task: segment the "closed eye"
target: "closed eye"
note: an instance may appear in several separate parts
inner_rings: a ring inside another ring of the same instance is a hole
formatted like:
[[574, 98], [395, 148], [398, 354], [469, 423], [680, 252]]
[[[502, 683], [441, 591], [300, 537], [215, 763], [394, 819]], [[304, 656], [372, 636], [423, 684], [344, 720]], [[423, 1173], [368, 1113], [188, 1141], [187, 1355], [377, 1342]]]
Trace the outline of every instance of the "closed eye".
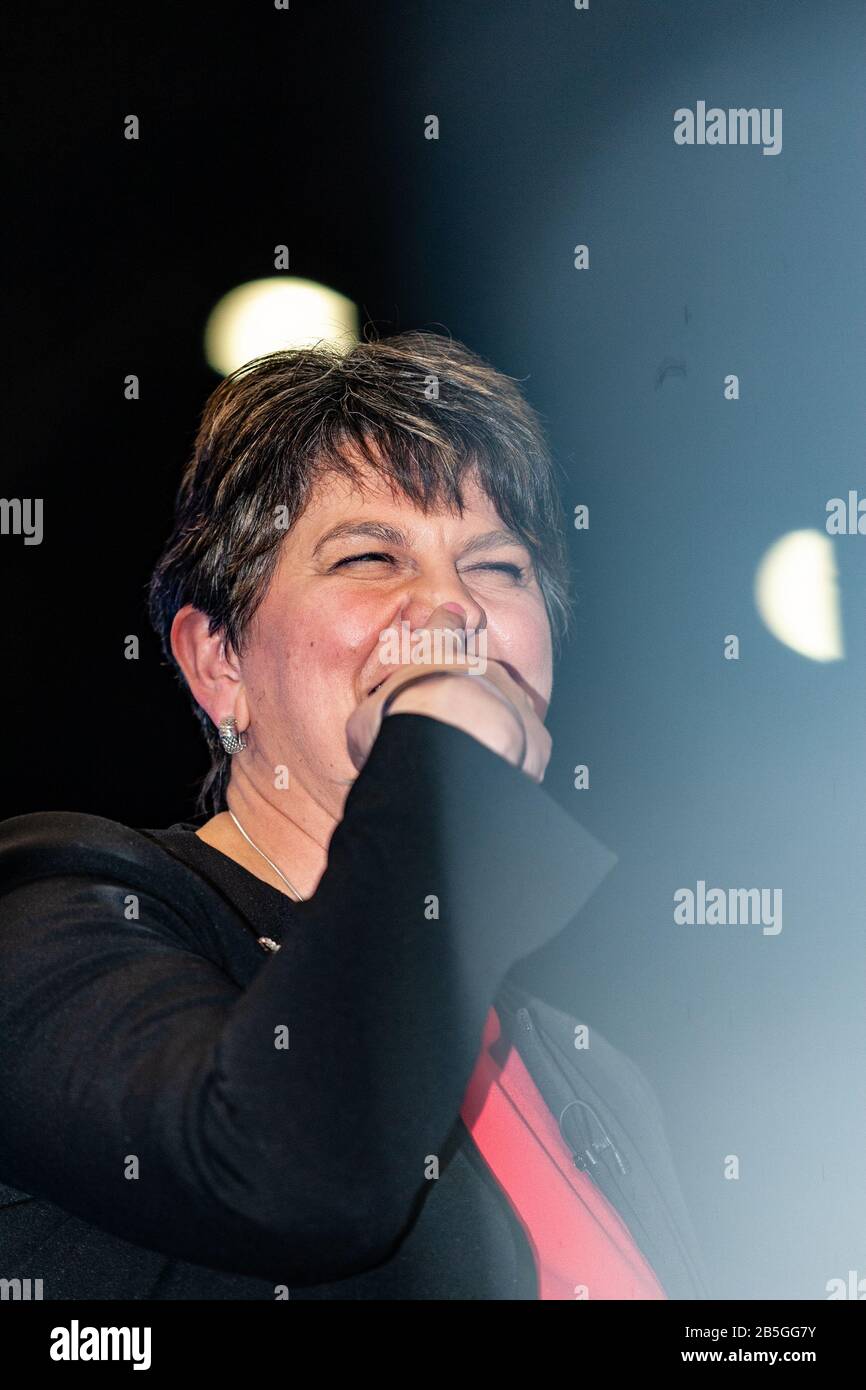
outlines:
[[[390, 564], [395, 564], [394, 556], [385, 552], [366, 552], [345, 557], [335, 563], [330, 569], [335, 570], [348, 565], [367, 561], [378, 561]], [[516, 563], [502, 562], [490, 562], [472, 566], [472, 570], [488, 570], [508, 574], [517, 581], [525, 579], [526, 570]]]
[[472, 567], [478, 569], [493, 570], [511, 574], [516, 579], [520, 579], [524, 577], [524, 570], [516, 564], [503, 562], [495, 563], [492, 562]]
[[345, 557], [336, 563], [330, 568], [337, 569], [348, 564], [366, 560], [379, 560], [392, 563], [394, 557], [389, 554], [382, 552], [369, 552]]

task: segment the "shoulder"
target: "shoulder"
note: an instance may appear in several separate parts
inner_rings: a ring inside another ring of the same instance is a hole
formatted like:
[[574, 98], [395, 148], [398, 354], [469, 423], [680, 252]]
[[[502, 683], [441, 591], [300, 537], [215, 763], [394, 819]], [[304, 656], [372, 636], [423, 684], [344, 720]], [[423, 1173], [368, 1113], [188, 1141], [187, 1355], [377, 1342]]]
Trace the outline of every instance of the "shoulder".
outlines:
[[123, 823], [91, 814], [65, 811], [47, 811], [20, 815], [0, 822], [0, 866], [4, 883], [21, 878], [40, 876], [49, 871], [87, 873], [146, 862], [164, 853], [149, 837]]
[[106, 846], [130, 840], [139, 833], [120, 822], [87, 813], [64, 811], [45, 811], [19, 815], [0, 821], [0, 852], [28, 847], [34, 849], [60, 846], [67, 844]]
[[[0, 822], [0, 949], [7, 959], [18, 951], [75, 952], [81, 940], [109, 945], [116, 939], [127, 951], [130, 919], [140, 927], [135, 939], [141, 949], [167, 944], [194, 953], [225, 969], [238, 941], [255, 940], [238, 908], [203, 876], [159, 842], [155, 832], [136, 829], [118, 821], [86, 813], [51, 811], [21, 815]], [[262, 953], [255, 945], [256, 961]]]
[[143, 895], [170, 908], [173, 916], [206, 918], [213, 905], [208, 902], [208, 886], [194, 871], [171, 854], [149, 835], [118, 821], [87, 813], [49, 811], [20, 815], [0, 822], [0, 901], [16, 890], [26, 891], [30, 898], [54, 894], [59, 884], [74, 879], [79, 893], [97, 895], [108, 885]]

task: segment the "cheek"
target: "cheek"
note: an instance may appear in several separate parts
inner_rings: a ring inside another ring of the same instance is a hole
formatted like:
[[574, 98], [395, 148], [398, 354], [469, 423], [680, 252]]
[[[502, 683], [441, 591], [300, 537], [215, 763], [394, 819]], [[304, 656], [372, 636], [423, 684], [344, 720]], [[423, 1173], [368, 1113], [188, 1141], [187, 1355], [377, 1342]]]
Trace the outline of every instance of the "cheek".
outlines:
[[511, 662], [538, 692], [549, 698], [552, 685], [553, 660], [552, 655], [552, 639], [545, 607], [541, 601], [530, 605], [520, 604], [510, 612], [504, 610], [490, 623], [488, 635], [488, 655]]
[[315, 689], [319, 699], [324, 691], [332, 690], [337, 699], [342, 695], [340, 676], [350, 681], [375, 647], [382, 625], [381, 604], [359, 601], [358, 596], [344, 596], [340, 601], [322, 602], [320, 598], [306, 609], [295, 610], [291, 623], [285, 625], [279, 635], [274, 656], [278, 671], [272, 667], [271, 675], [278, 677], [279, 684], [293, 692], [301, 685], [308, 694]]

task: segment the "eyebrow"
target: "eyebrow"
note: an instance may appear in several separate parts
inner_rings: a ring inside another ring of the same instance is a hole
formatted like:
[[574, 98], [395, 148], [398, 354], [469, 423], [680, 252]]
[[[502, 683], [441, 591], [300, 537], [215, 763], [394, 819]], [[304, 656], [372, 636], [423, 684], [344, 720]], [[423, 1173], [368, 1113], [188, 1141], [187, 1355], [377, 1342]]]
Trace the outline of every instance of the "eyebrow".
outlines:
[[[368, 522], [344, 522], [332, 528], [320, 538], [313, 550], [314, 557], [326, 544], [353, 536], [370, 538], [398, 548], [411, 549], [411, 543], [404, 532], [386, 523], [372, 521]], [[526, 550], [526, 545], [514, 531], [497, 529], [476, 536], [467, 542], [460, 553], [467, 555], [478, 551], [517, 545]]]
[[354, 536], [371, 538], [393, 546], [407, 546], [407, 540], [403, 532], [385, 523], [371, 521], [369, 522], [346, 522], [339, 524], [328, 531], [320, 538], [313, 550], [314, 557], [328, 543]]
[[462, 554], [469, 554], [477, 551], [515, 546], [527, 549], [526, 545], [517, 534], [509, 529], [495, 529], [472, 538], [463, 549]]

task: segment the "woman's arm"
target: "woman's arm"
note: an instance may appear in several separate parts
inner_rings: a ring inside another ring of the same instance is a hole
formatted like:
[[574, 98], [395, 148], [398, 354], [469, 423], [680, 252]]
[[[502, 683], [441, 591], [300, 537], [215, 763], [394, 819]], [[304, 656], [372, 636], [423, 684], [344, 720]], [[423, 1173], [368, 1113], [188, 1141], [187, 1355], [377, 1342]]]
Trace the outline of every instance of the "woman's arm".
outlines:
[[[57, 871], [50, 852], [29, 855], [23, 875], [16, 829], [33, 816], [0, 825], [0, 1110], [0, 1178], [129, 1240], [186, 1260], [299, 1285], [346, 1277], [387, 1257], [405, 1232], [429, 1187], [424, 1165], [441, 1151], [455, 1121], [476, 1058], [486, 1013], [509, 966], [561, 931], [609, 869], [614, 858], [557, 806], [545, 791], [460, 729], [417, 714], [389, 715], [352, 790], [330, 846], [328, 867], [311, 901], [293, 906], [283, 945], [243, 990], [197, 948], [195, 923], [158, 882], [143, 891], [118, 856], [109, 873]], [[139, 920], [126, 921], [123, 902], [131, 891], [139, 897]], [[277, 1046], [285, 1028], [290, 1046]]]

